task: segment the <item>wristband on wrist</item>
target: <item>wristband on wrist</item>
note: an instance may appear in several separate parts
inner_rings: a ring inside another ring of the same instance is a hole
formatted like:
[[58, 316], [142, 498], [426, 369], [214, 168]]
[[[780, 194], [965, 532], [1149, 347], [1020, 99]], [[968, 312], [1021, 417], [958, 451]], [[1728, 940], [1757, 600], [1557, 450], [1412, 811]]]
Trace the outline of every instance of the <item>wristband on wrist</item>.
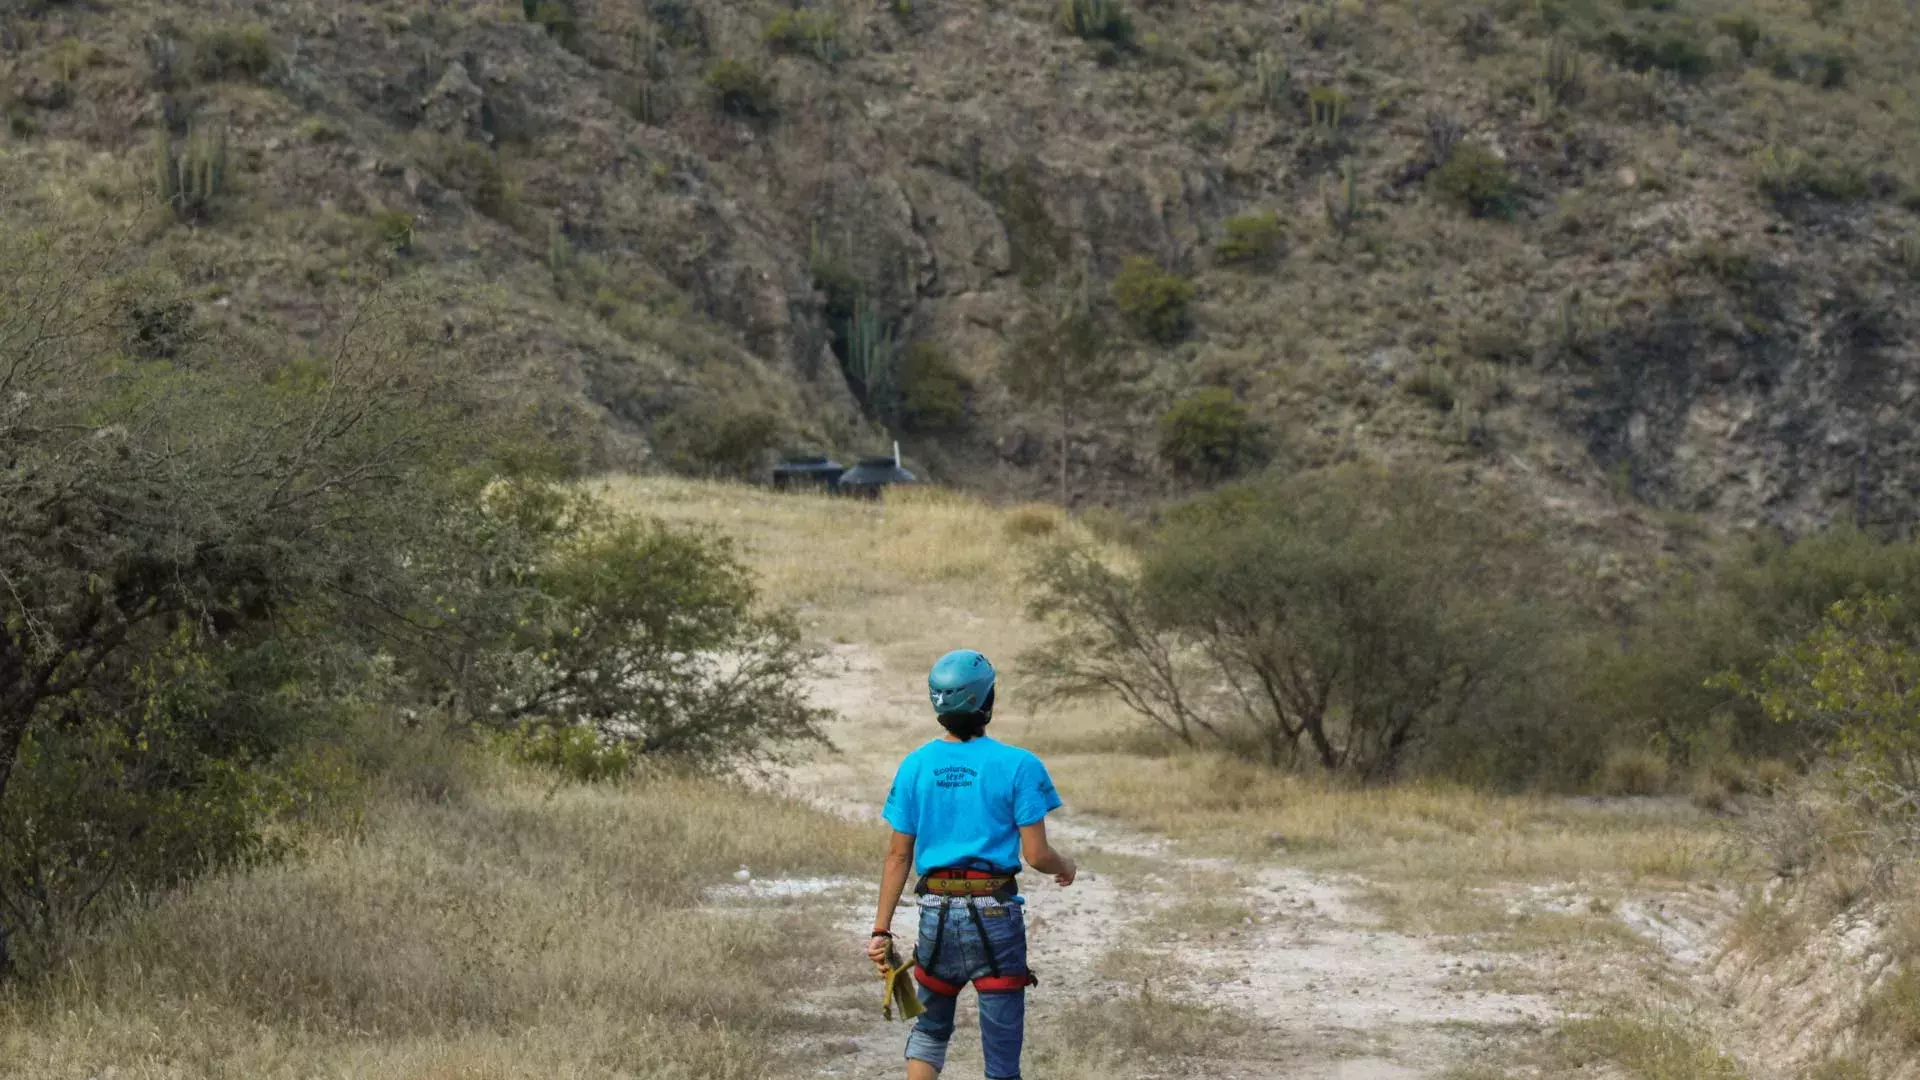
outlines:
[[891, 940], [893, 936], [890, 931], [886, 930], [877, 929], [871, 932], [870, 938], [885, 938]]

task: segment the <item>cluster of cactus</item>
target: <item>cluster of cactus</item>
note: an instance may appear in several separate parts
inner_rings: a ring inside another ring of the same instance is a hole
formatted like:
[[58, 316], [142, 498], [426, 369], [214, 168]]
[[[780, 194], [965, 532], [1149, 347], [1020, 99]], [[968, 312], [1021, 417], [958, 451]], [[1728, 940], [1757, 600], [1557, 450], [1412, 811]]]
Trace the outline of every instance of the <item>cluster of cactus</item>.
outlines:
[[1091, 40], [1104, 40], [1123, 46], [1131, 43], [1133, 32], [1132, 19], [1121, 0], [1059, 0], [1058, 21], [1063, 28], [1081, 38]]
[[1607, 326], [1607, 313], [1605, 307], [1595, 305], [1582, 291], [1576, 288], [1563, 295], [1559, 302], [1555, 325], [1557, 352], [1560, 357], [1571, 360], [1592, 360]]
[[223, 129], [216, 137], [192, 130], [183, 142], [177, 145], [163, 133], [158, 139], [155, 147], [156, 196], [179, 220], [189, 222], [204, 221], [209, 217], [213, 203], [226, 189], [229, 157], [227, 134]]
[[852, 316], [848, 322], [846, 338], [846, 371], [859, 385], [865, 399], [871, 406], [885, 398], [893, 380], [895, 362], [900, 345], [893, 327], [882, 318], [868, 299], [863, 295], [856, 298]]
[[1339, 14], [1332, 1], [1310, 4], [1301, 8], [1298, 17], [1298, 22], [1303, 35], [1314, 49], [1323, 48], [1333, 40], [1338, 30]]
[[1284, 59], [1271, 52], [1262, 51], [1254, 59], [1253, 75], [1257, 100], [1270, 111], [1280, 111], [1286, 105], [1291, 94], [1290, 72]]
[[1584, 70], [1579, 53], [1565, 40], [1556, 37], [1546, 46], [1541, 84], [1547, 97], [1554, 106], [1569, 106], [1575, 104], [1584, 96], [1585, 88]]
[[1340, 179], [1330, 185], [1323, 180], [1322, 196], [1327, 219], [1337, 235], [1344, 238], [1362, 217], [1363, 211], [1355, 167], [1350, 161], [1343, 166]]
[[1911, 279], [1920, 280], [1920, 233], [1910, 232], [1897, 240], [1895, 253], [1900, 266]]
[[672, 75], [671, 50], [665, 47], [658, 28], [650, 22], [630, 31], [626, 35], [629, 57], [629, 66], [633, 71], [655, 78], [663, 78]]
[[839, 23], [831, 14], [806, 8], [793, 8], [781, 12], [768, 21], [763, 30], [763, 38], [773, 47], [795, 53], [809, 55], [824, 64], [833, 64], [840, 58]]
[[1338, 133], [1344, 121], [1348, 98], [1344, 93], [1333, 87], [1321, 86], [1310, 92], [1308, 100], [1308, 118], [1311, 127], [1316, 134], [1330, 137]]
[[1443, 110], [1430, 110], [1424, 118], [1430, 163], [1437, 168], [1447, 164], [1465, 133], [1464, 125], [1457, 115]]

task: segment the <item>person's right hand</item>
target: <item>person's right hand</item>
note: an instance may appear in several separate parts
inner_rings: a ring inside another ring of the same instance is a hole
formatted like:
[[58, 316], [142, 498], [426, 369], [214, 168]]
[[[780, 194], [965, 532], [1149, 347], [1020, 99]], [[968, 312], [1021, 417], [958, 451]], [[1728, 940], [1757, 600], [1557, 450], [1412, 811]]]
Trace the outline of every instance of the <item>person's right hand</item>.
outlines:
[[1077, 877], [1077, 865], [1071, 857], [1061, 856], [1065, 866], [1061, 872], [1053, 875], [1057, 885], [1064, 887], [1072, 885]]

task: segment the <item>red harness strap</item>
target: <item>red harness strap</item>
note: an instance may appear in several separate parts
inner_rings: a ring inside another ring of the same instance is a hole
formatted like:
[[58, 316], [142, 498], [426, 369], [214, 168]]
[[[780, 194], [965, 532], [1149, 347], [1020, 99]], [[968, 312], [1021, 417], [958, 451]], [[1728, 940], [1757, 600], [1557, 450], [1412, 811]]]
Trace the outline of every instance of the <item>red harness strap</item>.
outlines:
[[952, 997], [958, 996], [963, 987], [938, 979], [927, 972], [924, 967], [916, 964], [914, 971], [915, 979], [928, 990], [941, 996]]
[[[1039, 980], [1030, 974], [1020, 975], [992, 975], [975, 978], [971, 983], [978, 993], [994, 993], [1017, 992], [1036, 984]], [[936, 994], [949, 997], [957, 996], [965, 986], [950, 983], [932, 976], [922, 967], [915, 965], [914, 977], [923, 987]]]
[[1001, 993], [1022, 991], [1028, 987], [1037, 984], [1038, 980], [1031, 973], [1020, 975], [993, 975], [979, 977], [973, 980], [973, 985], [977, 993]]

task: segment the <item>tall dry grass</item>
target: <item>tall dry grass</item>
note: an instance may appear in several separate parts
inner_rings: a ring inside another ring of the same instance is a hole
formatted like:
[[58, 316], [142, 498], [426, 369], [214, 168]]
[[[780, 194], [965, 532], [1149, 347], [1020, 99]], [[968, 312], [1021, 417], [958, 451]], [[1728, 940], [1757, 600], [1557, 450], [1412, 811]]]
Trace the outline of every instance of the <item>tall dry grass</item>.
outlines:
[[489, 765], [468, 799], [453, 802], [395, 801], [374, 807], [362, 837], [319, 840], [303, 856], [279, 865], [209, 879], [107, 928], [59, 975], [0, 1002], [0, 1072], [11, 1077], [541, 1077], [761, 1077], [774, 1067], [788, 1038], [822, 1022], [795, 1009], [789, 991], [815, 986], [825, 958], [846, 948], [829, 934], [830, 920], [779, 912], [701, 910], [702, 892], [744, 864], [761, 876], [837, 874], [865, 867], [877, 842], [870, 830], [734, 785], [677, 779], [557, 789], [546, 776]]

